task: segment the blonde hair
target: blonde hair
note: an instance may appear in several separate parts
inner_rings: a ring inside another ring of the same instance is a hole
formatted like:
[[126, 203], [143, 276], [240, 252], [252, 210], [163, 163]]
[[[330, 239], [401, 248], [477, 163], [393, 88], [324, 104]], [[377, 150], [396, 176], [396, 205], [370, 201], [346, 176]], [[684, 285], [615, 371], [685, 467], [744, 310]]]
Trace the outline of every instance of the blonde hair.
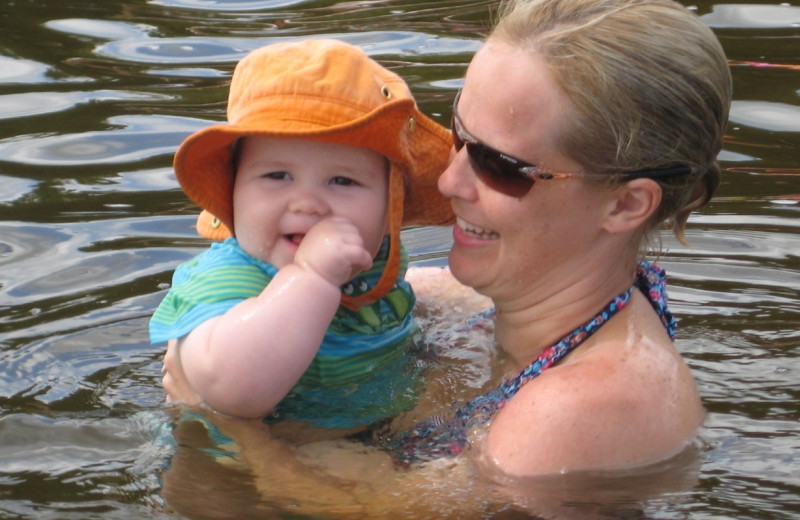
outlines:
[[730, 73], [724, 51], [712, 31], [694, 14], [673, 0], [511, 0], [501, 5], [499, 18], [490, 36], [524, 46], [544, 59], [557, 84], [571, 102], [573, 110], [557, 138], [562, 152], [591, 172], [608, 173], [678, 165], [691, 166], [691, 174], [658, 181], [662, 189], [662, 201], [644, 233], [652, 239], [663, 222], [669, 222], [677, 238], [682, 241], [689, 214], [709, 201], [720, 184], [721, 172], [717, 160], [728, 118], [732, 90]]

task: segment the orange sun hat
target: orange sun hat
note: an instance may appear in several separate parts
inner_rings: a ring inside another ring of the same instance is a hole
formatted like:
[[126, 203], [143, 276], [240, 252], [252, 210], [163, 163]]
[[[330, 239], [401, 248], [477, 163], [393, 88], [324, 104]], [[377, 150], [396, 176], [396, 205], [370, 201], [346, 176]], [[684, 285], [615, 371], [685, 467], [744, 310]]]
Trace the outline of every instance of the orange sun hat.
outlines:
[[234, 229], [232, 199], [235, 172], [234, 143], [241, 137], [251, 135], [320, 141], [368, 148], [385, 156], [390, 163], [389, 191], [390, 253], [386, 268], [378, 283], [369, 291], [352, 299], [343, 296], [343, 304], [353, 309], [379, 299], [393, 287], [399, 272], [400, 256], [400, 230], [405, 225], [444, 225], [452, 223], [454, 217], [448, 200], [437, 189], [437, 179], [447, 166], [452, 140], [449, 130], [420, 112], [406, 83], [396, 74], [378, 64], [357, 47], [337, 40], [319, 39], [268, 45], [254, 51], [237, 64], [231, 81], [227, 112], [228, 122], [207, 127], [189, 136], [179, 147], [174, 159], [175, 174], [184, 192], [204, 210], [198, 220], [198, 232], [205, 237], [220, 240], [232, 235]]

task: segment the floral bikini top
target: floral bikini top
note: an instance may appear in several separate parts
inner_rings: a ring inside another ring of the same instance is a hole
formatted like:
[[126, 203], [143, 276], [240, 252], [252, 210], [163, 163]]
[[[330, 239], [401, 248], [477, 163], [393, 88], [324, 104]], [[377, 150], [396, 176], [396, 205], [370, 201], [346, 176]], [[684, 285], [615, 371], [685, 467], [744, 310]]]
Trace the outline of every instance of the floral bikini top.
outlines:
[[[666, 275], [663, 269], [643, 260], [637, 268], [636, 279], [632, 287], [614, 298], [595, 316], [543, 351], [539, 357], [516, 376], [506, 381], [497, 388], [475, 398], [458, 408], [450, 420], [437, 417], [419, 423], [409, 430], [396, 433], [388, 433], [385, 422], [374, 426], [366, 435], [367, 442], [388, 451], [399, 465], [406, 466], [444, 457], [454, 456], [462, 452], [468, 442], [468, 434], [471, 428], [488, 422], [522, 386], [535, 378], [545, 370], [559, 361], [586, 340], [619, 311], [626, 307], [635, 286], [648, 298], [673, 341], [677, 324], [667, 306]], [[490, 309], [468, 319], [468, 326], [479, 327], [486, 320], [494, 320], [494, 309]]]

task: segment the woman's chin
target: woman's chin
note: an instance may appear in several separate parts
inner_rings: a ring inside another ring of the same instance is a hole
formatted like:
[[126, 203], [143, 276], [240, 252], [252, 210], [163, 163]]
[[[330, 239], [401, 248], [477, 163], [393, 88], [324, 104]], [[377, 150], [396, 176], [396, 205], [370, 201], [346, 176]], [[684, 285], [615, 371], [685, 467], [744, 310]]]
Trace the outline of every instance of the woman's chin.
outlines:
[[451, 248], [448, 259], [448, 264], [453, 277], [462, 284], [472, 287], [480, 292], [480, 288], [484, 285], [484, 281], [488, 273], [488, 265], [484, 258], [478, 257], [472, 249], [465, 250], [455, 245]]

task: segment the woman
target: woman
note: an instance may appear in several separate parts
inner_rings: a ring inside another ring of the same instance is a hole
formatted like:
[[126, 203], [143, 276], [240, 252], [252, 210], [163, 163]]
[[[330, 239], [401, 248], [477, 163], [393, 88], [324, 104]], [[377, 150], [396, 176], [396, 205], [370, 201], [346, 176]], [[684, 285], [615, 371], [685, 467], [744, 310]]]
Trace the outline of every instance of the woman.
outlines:
[[724, 53], [712, 32], [682, 6], [669, 0], [521, 0], [507, 3], [498, 24], [471, 63], [453, 109], [454, 156], [439, 181], [440, 191], [451, 199], [457, 220], [449, 263], [454, 278], [493, 300], [495, 339], [518, 370], [528, 371], [508, 380], [499, 390], [465, 405], [444, 429], [424, 425], [396, 435], [389, 445], [403, 452], [402, 461], [426, 460], [428, 453], [459, 452], [468, 444], [470, 427], [492, 418], [485, 439], [478, 444], [481, 460], [505, 474], [532, 475], [579, 469], [634, 467], [678, 453], [692, 438], [704, 415], [693, 377], [673, 345], [674, 323], [658, 286], [663, 283], [663, 271], [639, 260], [644, 245], [653, 241], [661, 224], [668, 220], [680, 240], [689, 213], [709, 201], [721, 178], [716, 156], [721, 149], [731, 96], [731, 81]]
[[[657, 232], [666, 221], [681, 240], [689, 213], [708, 202], [721, 180], [716, 157], [721, 148], [731, 96], [731, 82], [725, 56], [715, 36], [697, 17], [672, 0], [516, 0], [504, 5], [497, 25], [471, 63], [453, 110], [454, 151], [451, 163], [439, 180], [439, 189], [450, 198], [457, 220], [449, 263], [454, 282], [447, 271], [411, 278], [418, 296], [435, 286], [463, 284], [492, 299], [495, 311], [475, 318], [493, 320], [496, 342], [514, 366], [499, 389], [464, 404], [453, 418], [423, 423], [407, 431], [389, 431], [380, 443], [402, 462], [410, 463], [468, 451], [486, 472], [514, 476], [530, 476], [574, 470], [622, 468], [648, 464], [678, 453], [691, 441], [704, 416], [694, 379], [673, 345], [674, 322], [665, 305], [663, 271], [640, 260], [644, 246], [657, 241]], [[488, 424], [483, 435], [474, 436], [474, 425]]]

